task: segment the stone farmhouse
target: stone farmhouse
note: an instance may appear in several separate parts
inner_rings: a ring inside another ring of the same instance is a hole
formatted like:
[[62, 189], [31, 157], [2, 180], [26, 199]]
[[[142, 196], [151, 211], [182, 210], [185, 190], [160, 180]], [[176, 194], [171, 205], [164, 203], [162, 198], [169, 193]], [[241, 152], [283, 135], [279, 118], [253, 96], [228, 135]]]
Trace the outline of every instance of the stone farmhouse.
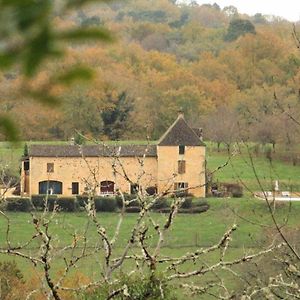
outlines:
[[26, 196], [38, 194], [55, 194], [63, 196], [69, 196], [87, 193], [92, 190], [97, 195], [107, 195], [114, 194], [119, 190], [125, 193], [134, 193], [139, 189], [143, 191], [156, 191], [160, 193], [170, 193], [180, 190], [186, 190], [197, 197], [205, 197], [205, 146], [197, 132], [190, 127], [185, 120], [183, 114], [179, 114], [176, 120], [160, 139], [156, 145], [122, 145], [110, 146], [102, 144], [96, 145], [30, 145], [29, 154], [22, 162], [21, 185], [21, 195]]

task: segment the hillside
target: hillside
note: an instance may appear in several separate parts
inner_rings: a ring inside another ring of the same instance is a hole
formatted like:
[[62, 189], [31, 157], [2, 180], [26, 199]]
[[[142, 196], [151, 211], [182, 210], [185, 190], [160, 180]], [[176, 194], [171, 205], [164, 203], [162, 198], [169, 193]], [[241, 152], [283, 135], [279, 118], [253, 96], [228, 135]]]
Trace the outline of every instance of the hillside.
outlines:
[[[299, 114], [298, 95], [300, 76], [300, 58], [293, 35], [292, 23], [275, 17], [266, 17], [260, 14], [253, 16], [241, 15], [233, 6], [222, 9], [217, 5], [174, 4], [174, 1], [162, 0], [139, 0], [87, 6], [66, 17], [60, 17], [58, 11], [52, 14], [58, 28], [87, 27], [107, 27], [114, 33], [115, 42], [110, 44], [88, 43], [84, 46], [69, 44], [68, 55], [64, 61], [55, 61], [47, 65], [31, 83], [35, 87], [42, 87], [46, 80], [60, 70], [79, 63], [93, 67], [95, 71], [95, 78], [91, 85], [77, 83], [70, 91], [58, 84], [53, 86], [51, 92], [61, 98], [61, 106], [50, 109], [24, 98], [17, 87], [22, 83], [18, 69], [0, 73], [1, 108], [10, 113], [19, 124], [24, 139], [33, 140], [55, 140], [68, 139], [78, 131], [91, 137], [111, 139], [144, 139], [148, 136], [152, 139], [157, 139], [171, 123], [180, 108], [184, 110], [186, 118], [195, 127], [203, 127], [205, 137], [218, 143], [228, 144], [241, 138], [261, 143], [284, 144], [289, 151], [299, 139], [299, 131], [287, 113], [291, 114], [297, 121]], [[299, 24], [296, 24], [296, 32], [299, 32]]]

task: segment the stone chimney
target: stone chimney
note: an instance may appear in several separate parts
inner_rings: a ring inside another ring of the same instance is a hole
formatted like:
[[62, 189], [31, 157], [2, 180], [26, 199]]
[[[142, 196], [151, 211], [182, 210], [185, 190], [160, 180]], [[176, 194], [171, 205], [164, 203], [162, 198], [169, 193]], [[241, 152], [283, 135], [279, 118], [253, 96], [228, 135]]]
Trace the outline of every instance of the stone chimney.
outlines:
[[184, 118], [184, 112], [182, 106], [178, 111], [178, 119], [179, 117]]

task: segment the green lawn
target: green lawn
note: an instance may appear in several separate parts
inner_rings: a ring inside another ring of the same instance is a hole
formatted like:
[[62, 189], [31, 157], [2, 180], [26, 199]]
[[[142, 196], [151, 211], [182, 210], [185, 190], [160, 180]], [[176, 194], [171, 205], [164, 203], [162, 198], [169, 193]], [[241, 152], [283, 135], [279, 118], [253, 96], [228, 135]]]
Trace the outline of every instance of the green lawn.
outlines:
[[[238, 224], [238, 229], [233, 235], [227, 257], [229, 259], [236, 258], [245, 252], [250, 253], [258, 250], [271, 242], [273, 232], [271, 218], [264, 201], [251, 198], [245, 187], [245, 197], [233, 199], [207, 198], [211, 208], [205, 213], [193, 215], [178, 214], [170, 231], [166, 234], [164, 243], [161, 251], [162, 255], [174, 256], [176, 257], [195, 250], [201, 247], [208, 247], [216, 243], [228, 228], [234, 223]], [[239, 182], [252, 191], [260, 190], [253, 170], [253, 166], [266, 191], [271, 188], [275, 180], [279, 180], [281, 190], [292, 188], [300, 192], [300, 166], [293, 166], [288, 163], [277, 160], [269, 161], [262, 156], [254, 158], [252, 167], [249, 157], [244, 153], [236, 155], [230, 159], [229, 164], [214, 174], [214, 180], [221, 182]], [[61, 248], [72, 242], [72, 237], [75, 231], [80, 240], [78, 244], [82, 246], [82, 236], [87, 225], [88, 249], [92, 254], [79, 263], [79, 270], [86, 275], [97, 278], [103, 266], [103, 250], [98, 253], [93, 252], [94, 246], [101, 243], [94, 225], [89, 223], [85, 213], [59, 213], [54, 219], [51, 225], [51, 232], [53, 240], [53, 250], [57, 256], [51, 270], [55, 274], [64, 268], [64, 257], [60, 252]], [[299, 217], [300, 211], [300, 202], [276, 204], [275, 211], [276, 218], [281, 225], [285, 225], [284, 230], [296, 245], [299, 245], [299, 239], [295, 238], [300, 227]], [[8, 213], [11, 221], [10, 239], [14, 245], [23, 244], [34, 234], [30, 213]], [[23, 151], [23, 144], [13, 148], [7, 143], [1, 142], [0, 147], [0, 159], [17, 173], [19, 166], [19, 160]], [[119, 256], [126, 243], [138, 214], [127, 214], [122, 225], [119, 237], [114, 249], [113, 256]], [[207, 165], [209, 170], [213, 170], [224, 164], [229, 159], [225, 151], [219, 153], [212, 150], [214, 145], [207, 145]], [[113, 236], [119, 217], [117, 213], [98, 213], [98, 218], [100, 222], [106, 229], [110, 238]], [[27, 278], [34, 274], [38, 274], [39, 269], [34, 267], [23, 259], [0, 255], [0, 260], [15, 259]], [[6, 219], [0, 216], [0, 247], [5, 247]], [[220, 253], [218, 251], [202, 258], [207, 263], [218, 262]], [[157, 240], [157, 236], [154, 230], [150, 230], [147, 244], [153, 249]], [[38, 242], [33, 242], [27, 248], [28, 253], [36, 254], [38, 250]], [[167, 215], [153, 213], [153, 218], [161, 224], [165, 222]], [[232, 275], [228, 274], [224, 277], [231, 283], [233, 289], [237, 283], [232, 279]], [[193, 270], [195, 266], [189, 263], [182, 266], [182, 270]], [[124, 270], [135, 267], [131, 261], [124, 265]], [[133, 247], [130, 253], [140, 253], [139, 247]], [[67, 258], [72, 256], [71, 252], [66, 252]], [[142, 141], [135, 141], [134, 143], [142, 143]], [[199, 278], [194, 282], [203, 279]], [[132, 143], [128, 141], [122, 143]], [[48, 142], [52, 144], [58, 142]], [[209, 276], [206, 280], [210, 280]]]
[[[218, 242], [226, 230], [234, 223], [239, 226], [232, 236], [232, 240], [225, 259], [230, 260], [240, 257], [245, 253], [249, 254], [258, 251], [263, 247], [271, 244], [274, 231], [265, 201], [248, 198], [230, 199], [208, 198], [210, 208], [206, 213], [192, 215], [178, 214], [173, 225], [165, 237], [165, 241], [161, 250], [161, 256], [179, 257], [200, 248], [206, 248]], [[61, 249], [72, 242], [72, 237], [75, 231], [78, 238], [78, 245], [82, 247], [82, 237], [87, 226], [88, 251], [90, 255], [81, 261], [76, 269], [72, 270], [71, 275], [78, 271], [90, 277], [99, 278], [104, 264], [104, 249], [97, 253], [94, 252], [95, 246], [103, 244], [97, 234], [94, 224], [89, 222], [85, 212], [79, 213], [58, 213], [50, 224], [53, 245], [52, 252], [56, 256], [51, 268], [51, 274], [55, 276], [64, 268], [64, 258], [68, 259], [83, 249], [79, 247], [74, 253], [68, 250], [60, 253]], [[10, 239], [13, 245], [23, 244], [35, 233], [30, 213], [8, 213], [11, 223]], [[279, 203], [275, 208], [275, 216], [280, 225], [286, 224], [284, 230], [289, 234], [288, 238], [295, 238], [299, 229], [300, 202], [292, 203]], [[121, 227], [119, 238], [113, 250], [113, 257], [119, 256], [122, 252], [137, 218], [139, 214], [127, 214]], [[106, 228], [109, 238], [113, 236], [119, 217], [118, 213], [97, 213], [98, 221]], [[26, 260], [5, 255], [0, 255], [0, 261], [13, 259], [17, 261], [19, 267], [27, 278], [38, 275], [41, 271], [40, 267], [34, 267]], [[197, 269], [204, 262], [208, 265], [220, 261], [220, 251], [216, 251], [208, 255], [203, 256], [196, 264], [186, 263], [179, 267], [181, 271]], [[215, 274], [221, 274], [230, 287], [234, 289], [241, 285], [229, 272], [220, 270]], [[5, 247], [6, 225], [6, 219], [0, 216], [0, 247]], [[148, 234], [147, 244], [152, 252], [158, 237], [153, 229]], [[167, 215], [152, 212], [152, 217], [162, 225], [166, 221]], [[194, 283], [201, 283], [210, 281], [214, 275], [210, 274], [203, 277], [192, 278]], [[38, 252], [38, 243], [34, 242], [27, 247], [27, 252], [35, 256]], [[127, 272], [136, 266], [132, 261], [127, 261], [120, 270]], [[136, 245], [130, 250], [130, 254], [141, 254], [140, 248]], [[166, 266], [158, 265], [159, 270], [164, 270]], [[299, 238], [295, 240], [291, 240], [293, 244], [299, 243]], [[177, 297], [184, 299], [179, 290]], [[237, 267], [238, 271], [244, 270]], [[190, 282], [188, 278], [185, 282]]]
[[[183, 214], [178, 215], [171, 229], [166, 235], [163, 247], [165, 249], [180, 253], [182, 248], [196, 249], [198, 247], [207, 247], [212, 245], [217, 242], [225, 231], [234, 223], [238, 224], [238, 229], [234, 234], [230, 247], [237, 248], [255, 248], [270, 241], [265, 234], [267, 229], [259, 225], [272, 225], [271, 219], [264, 201], [247, 198], [235, 199], [222, 199], [212, 198], [208, 200], [210, 208], [206, 213], [189, 215]], [[88, 246], [92, 247], [100, 241], [93, 223], [89, 223], [85, 213], [59, 213], [54, 219], [51, 225], [51, 230], [55, 247], [60, 248], [65, 246], [72, 241], [73, 232], [77, 232], [78, 236], [82, 236], [87, 225]], [[7, 213], [11, 220], [11, 233], [10, 238], [14, 244], [23, 243], [27, 241], [34, 233], [34, 229], [31, 222], [31, 217], [29, 213]], [[290, 207], [288, 203], [283, 204], [279, 204], [275, 211], [276, 217], [280, 224], [284, 224], [286, 218], [288, 215], [288, 222], [286, 226], [289, 228], [295, 228], [299, 227], [300, 202], [293, 202]], [[137, 214], [127, 214], [122, 225], [119, 238], [115, 246], [118, 252], [122, 249], [126, 243], [137, 218]], [[119, 217], [118, 213], [98, 213], [98, 218], [101, 224], [105, 227], [110, 238], [113, 236]], [[5, 245], [6, 220], [2, 216], [0, 219], [0, 245]], [[153, 218], [162, 225], [165, 222], [167, 215], [157, 213], [153, 213]], [[148, 246], [155, 245], [157, 237], [153, 230], [149, 234], [154, 236], [147, 241]], [[34, 251], [38, 245], [35, 242], [29, 245], [28, 249]]]
[[[270, 163], [270, 161], [262, 157], [254, 157], [252, 165], [250, 158], [245, 154], [238, 154], [230, 159], [228, 165], [215, 173], [214, 179], [223, 182], [239, 182], [245, 184], [249, 189], [258, 191], [262, 190], [260, 188], [254, 172], [254, 169], [265, 190], [271, 190], [275, 180], [279, 180], [281, 190], [293, 190], [300, 191], [300, 166], [294, 166], [288, 163], [277, 160]], [[213, 152], [214, 153], [207, 152], [207, 161], [208, 169], [212, 171], [216, 169], [219, 166], [223, 165], [228, 159], [228, 154]]]

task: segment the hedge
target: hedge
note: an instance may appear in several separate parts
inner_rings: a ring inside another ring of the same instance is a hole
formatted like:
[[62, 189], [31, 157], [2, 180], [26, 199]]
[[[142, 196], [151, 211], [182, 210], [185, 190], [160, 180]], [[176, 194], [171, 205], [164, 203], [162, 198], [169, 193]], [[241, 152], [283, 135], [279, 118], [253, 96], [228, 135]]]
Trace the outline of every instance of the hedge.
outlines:
[[89, 197], [85, 195], [77, 195], [76, 198], [76, 203], [79, 209], [81, 208], [85, 208], [85, 207], [88, 202]]
[[6, 210], [9, 211], [14, 211], [27, 212], [31, 211], [33, 207], [29, 198], [13, 197], [11, 198], [6, 198]]
[[204, 198], [195, 198], [197, 199], [193, 199], [192, 206], [192, 207], [196, 207], [207, 206], [208, 204], [207, 200]]
[[52, 195], [41, 194], [37, 195], [32, 195], [31, 197], [31, 201], [34, 208], [38, 210], [44, 210], [45, 208], [46, 200], [47, 202], [47, 207], [49, 210], [53, 210], [54, 208], [54, 204], [55, 204], [57, 199], [58, 199], [57, 195]]
[[170, 206], [167, 200], [168, 199], [162, 198], [157, 198], [152, 207], [153, 210], [158, 210], [169, 207]]
[[202, 205], [204, 206], [199, 207], [185, 208], [180, 208], [178, 211], [178, 213], [192, 214], [197, 213], [201, 213], [207, 211], [209, 208], [208, 204], [207, 206]]
[[112, 212], [116, 211], [117, 206], [117, 202], [115, 198], [116, 197], [95, 197], [94, 200], [95, 206], [95, 210], [97, 211], [108, 212]]
[[157, 194], [157, 187], [153, 186], [150, 186], [146, 188], [146, 191], [148, 195], [152, 196], [156, 194]]
[[59, 197], [56, 202], [59, 207], [60, 210], [67, 212], [72, 212], [76, 211], [76, 202], [74, 197]]
[[138, 206], [129, 206], [131, 207], [126, 207], [126, 212], [129, 213], [139, 213], [141, 210], [142, 209]]
[[[125, 201], [130, 201], [130, 203], [126, 206], [131, 207], [135, 207], [140, 206], [139, 203], [139, 201], [137, 199], [137, 195], [124, 193], [123, 196]], [[121, 195], [118, 195], [115, 197], [118, 209], [123, 207], [123, 199]], [[133, 201], [131, 201], [135, 199], [137, 200]]]
[[[74, 212], [79, 210], [86, 205], [88, 198], [87, 196], [67, 197], [57, 197], [57, 195], [32, 195], [31, 199], [27, 198], [16, 197], [6, 198], [4, 209], [11, 211], [16, 211], [27, 212], [35, 209], [40, 210], [45, 209], [46, 198], [47, 200], [47, 207], [51, 212], [54, 208], [54, 205], [58, 205], [60, 211], [70, 212]], [[115, 212], [122, 201], [121, 196], [113, 197], [102, 197], [98, 196], [93, 199], [94, 201], [96, 211], [101, 212]], [[187, 197], [179, 210], [179, 213], [198, 213], [203, 212], [209, 209], [209, 206], [205, 198], [194, 199]], [[167, 198], [158, 198], [152, 206], [153, 211], [164, 213], [170, 213], [170, 204]], [[126, 208], [126, 212], [131, 213], [137, 213], [141, 211], [141, 208], [137, 200], [130, 203]], [[133, 195], [126, 195], [126, 200], [129, 201], [136, 197]]]
[[192, 197], [186, 197], [181, 206], [182, 209], [188, 209], [192, 207], [192, 203], [193, 201]]

